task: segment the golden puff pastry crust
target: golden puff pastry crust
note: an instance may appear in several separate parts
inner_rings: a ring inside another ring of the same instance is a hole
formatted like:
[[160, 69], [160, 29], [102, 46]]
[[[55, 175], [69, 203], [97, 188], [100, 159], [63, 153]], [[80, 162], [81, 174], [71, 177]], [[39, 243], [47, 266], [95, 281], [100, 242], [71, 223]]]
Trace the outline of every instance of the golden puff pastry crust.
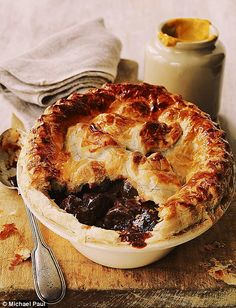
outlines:
[[39, 201], [36, 211], [62, 225], [74, 234], [78, 232], [77, 236], [80, 240], [109, 242], [118, 245], [121, 241], [120, 232], [94, 226], [88, 227], [57, 206], [48, 192], [59, 187], [66, 187], [67, 192], [75, 193], [87, 185], [91, 188], [107, 180], [114, 181], [126, 179], [138, 193], [138, 200], [154, 202], [159, 218], [149, 233], [147, 243], [162, 241], [179, 236], [203, 225], [210, 226], [220, 218], [229, 205], [234, 192], [234, 160], [224, 133], [217, 124], [211, 121], [210, 117], [193, 104], [183, 100], [181, 96], [169, 93], [164, 87], [145, 84], [106, 84], [103, 88], [94, 90], [84, 94], [75, 93], [66, 99], [62, 99], [46, 109], [44, 113], [38, 120], [28, 136], [19, 161], [21, 168], [19, 179], [21, 189], [30, 203], [35, 205], [38, 192], [44, 201]]

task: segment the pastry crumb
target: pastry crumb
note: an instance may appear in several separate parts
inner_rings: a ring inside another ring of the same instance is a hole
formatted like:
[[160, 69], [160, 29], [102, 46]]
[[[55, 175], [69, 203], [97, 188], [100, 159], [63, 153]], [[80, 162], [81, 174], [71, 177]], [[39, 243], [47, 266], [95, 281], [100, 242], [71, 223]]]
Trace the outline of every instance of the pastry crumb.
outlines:
[[236, 285], [236, 268], [232, 261], [230, 260], [228, 264], [223, 264], [219, 261], [214, 258], [210, 260], [212, 265], [208, 270], [209, 275], [215, 279], [218, 280], [222, 281], [229, 285]]
[[16, 266], [22, 263], [26, 260], [30, 258], [30, 250], [27, 248], [22, 248], [24, 249], [20, 249], [15, 255], [14, 258], [11, 262], [9, 268], [9, 270], [13, 270], [15, 266]]
[[225, 243], [217, 242], [219, 241], [214, 241], [214, 242], [207, 244], [204, 245], [202, 250], [209, 252], [211, 252], [215, 250], [220, 248], [224, 248], [225, 247]]
[[22, 257], [24, 261], [30, 258], [31, 254], [31, 251], [27, 248], [24, 248], [20, 249], [17, 253], [22, 256]]
[[18, 230], [14, 223], [10, 223], [12, 224], [5, 224], [3, 225], [3, 229], [4, 230], [0, 231], [0, 240], [4, 240], [11, 236], [11, 235], [19, 233], [18, 232]]

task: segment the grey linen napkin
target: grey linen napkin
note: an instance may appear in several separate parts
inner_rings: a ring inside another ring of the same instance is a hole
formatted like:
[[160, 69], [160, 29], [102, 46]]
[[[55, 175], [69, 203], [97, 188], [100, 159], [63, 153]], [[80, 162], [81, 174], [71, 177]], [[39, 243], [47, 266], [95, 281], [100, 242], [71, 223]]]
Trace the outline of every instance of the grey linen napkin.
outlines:
[[[26, 102], [34, 104], [43, 107], [50, 105], [62, 97], [66, 97], [71, 93], [75, 91], [85, 91], [90, 88], [99, 87], [106, 82], [113, 82], [117, 73], [117, 66], [120, 60], [121, 42], [105, 28], [103, 19], [97, 19], [81, 25], [75, 25], [51, 36], [45, 40], [36, 47], [20, 56], [9, 60], [0, 64], [0, 83], [4, 91], [9, 93], [9, 100], [14, 105], [14, 109], [18, 110], [22, 116], [22, 111], [26, 111], [27, 106]], [[41, 108], [31, 106], [28, 114], [27, 121], [34, 115], [40, 113]], [[18, 98], [14, 101], [13, 93]]]

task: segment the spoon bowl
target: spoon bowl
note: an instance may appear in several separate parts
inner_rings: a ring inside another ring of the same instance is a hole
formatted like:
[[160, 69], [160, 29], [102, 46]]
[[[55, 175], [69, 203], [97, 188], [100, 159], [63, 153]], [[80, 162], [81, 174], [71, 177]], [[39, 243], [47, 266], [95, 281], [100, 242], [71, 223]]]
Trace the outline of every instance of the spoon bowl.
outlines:
[[17, 189], [16, 169], [18, 157], [21, 149], [21, 138], [22, 134], [19, 130], [11, 128], [2, 133], [0, 137], [0, 182], [5, 186], [10, 189]]

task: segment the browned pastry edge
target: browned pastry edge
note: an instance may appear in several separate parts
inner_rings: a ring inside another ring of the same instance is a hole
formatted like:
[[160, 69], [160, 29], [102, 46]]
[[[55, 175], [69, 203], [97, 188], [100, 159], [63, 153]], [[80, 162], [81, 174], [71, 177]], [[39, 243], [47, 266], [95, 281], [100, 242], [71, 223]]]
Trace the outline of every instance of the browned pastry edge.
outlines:
[[[191, 120], [192, 127], [186, 138], [189, 142], [193, 141], [196, 135], [203, 132], [207, 154], [215, 160], [209, 159], [207, 166], [208, 171], [197, 170], [176, 196], [175, 195], [162, 206], [169, 209], [167, 219], [171, 219], [178, 214], [176, 208], [188, 208], [192, 216], [205, 209], [213, 221], [218, 219], [222, 214], [225, 209], [224, 206], [231, 197], [234, 189], [234, 163], [229, 145], [225, 138], [225, 134], [216, 124], [211, 121], [210, 117], [194, 105], [185, 101], [178, 95], [174, 95], [168, 92], [164, 87], [149, 85], [144, 83], [138, 84], [124, 84], [107, 84], [103, 88], [94, 90], [85, 94], [81, 94], [75, 93], [67, 99], [62, 99], [52, 106], [48, 108], [38, 121], [32, 131], [30, 143], [30, 149], [28, 165], [28, 169], [31, 175], [32, 185], [39, 188], [49, 187], [51, 179], [60, 179], [60, 165], [67, 160], [68, 155], [63, 148], [64, 139], [68, 128], [81, 121], [85, 122], [88, 121], [99, 113], [110, 112], [118, 108], [120, 103], [124, 104], [123, 115], [132, 115], [133, 120], [141, 117], [149, 121], [156, 120], [164, 111], [168, 113], [168, 120], [174, 123], [176, 118], [181, 122], [187, 118]], [[159, 130], [164, 130], [167, 128], [163, 127]], [[177, 129], [174, 134], [179, 134]], [[194, 193], [192, 189], [194, 186]]]

